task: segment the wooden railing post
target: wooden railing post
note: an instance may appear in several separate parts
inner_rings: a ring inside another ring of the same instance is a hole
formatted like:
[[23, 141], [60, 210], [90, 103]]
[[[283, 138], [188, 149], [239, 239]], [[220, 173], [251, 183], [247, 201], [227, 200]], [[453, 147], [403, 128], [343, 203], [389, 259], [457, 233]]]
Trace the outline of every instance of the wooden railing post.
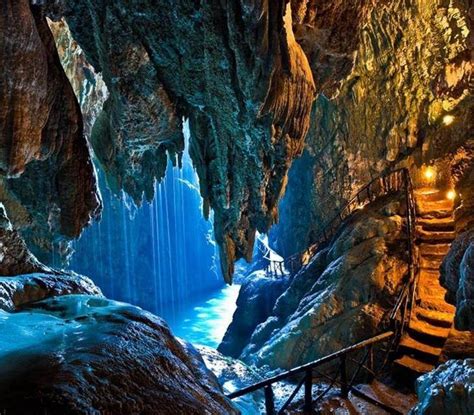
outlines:
[[370, 371], [368, 377], [368, 382], [370, 382], [373, 380], [374, 376], [373, 374], [374, 370], [374, 354], [373, 345], [369, 345], [368, 347], [368, 351], [367, 366]]
[[347, 375], [346, 360], [346, 356], [347, 355], [343, 354], [340, 359], [341, 359], [340, 371], [341, 371], [340, 375], [341, 385], [341, 395], [343, 398], [347, 398], [349, 392], [348, 388]]
[[305, 373], [304, 390], [304, 412], [307, 413], [311, 413], [312, 411], [312, 369], [308, 369]]
[[274, 415], [275, 413], [274, 401], [274, 397], [272, 387], [273, 386], [269, 385], [264, 388], [265, 402], [266, 415]]

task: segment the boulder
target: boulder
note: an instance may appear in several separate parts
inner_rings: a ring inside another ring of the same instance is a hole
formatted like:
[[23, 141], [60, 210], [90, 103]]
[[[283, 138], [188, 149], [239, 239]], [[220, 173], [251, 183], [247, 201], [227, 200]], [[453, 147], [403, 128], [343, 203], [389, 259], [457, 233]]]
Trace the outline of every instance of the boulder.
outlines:
[[233, 319], [227, 330], [218, 350], [225, 355], [237, 358], [242, 352], [244, 348], [249, 342], [251, 336], [257, 325], [261, 323], [267, 319], [271, 313], [276, 300], [288, 286], [289, 280], [287, 276], [273, 277], [267, 277], [264, 271], [256, 271], [249, 276], [241, 287], [237, 301], [237, 308], [234, 314]]
[[419, 403], [411, 410], [410, 415], [470, 415], [474, 413], [474, 359], [468, 359], [464, 360], [451, 360], [441, 365], [432, 371], [420, 377], [417, 381], [416, 388], [419, 400]]
[[24, 305], [51, 297], [72, 294], [86, 294], [101, 297], [102, 295], [101, 290], [87, 277], [71, 272], [64, 271], [63, 273], [48, 274], [42, 273], [30, 274], [7, 277], [0, 277], [0, 309], [11, 312]]
[[172, 334], [163, 320], [137, 307], [101, 298], [84, 295], [68, 295], [47, 299], [30, 305], [15, 313], [0, 311], [0, 323], [2, 335], [0, 339], [0, 408], [7, 414], [97, 414], [101, 413], [118, 414], [237, 414], [238, 412], [223, 395], [215, 377], [208, 371], [196, 352], [190, 353], [190, 345], [184, 347]]

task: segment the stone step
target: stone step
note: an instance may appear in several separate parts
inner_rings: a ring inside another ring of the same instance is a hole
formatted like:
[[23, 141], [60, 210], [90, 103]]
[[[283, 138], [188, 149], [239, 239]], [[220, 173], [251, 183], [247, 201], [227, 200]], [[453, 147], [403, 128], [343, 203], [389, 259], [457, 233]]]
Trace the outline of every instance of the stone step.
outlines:
[[431, 257], [423, 256], [419, 258], [419, 261], [420, 269], [424, 269], [433, 270], [439, 271], [442, 261], [444, 257], [438, 256], [440, 257]]
[[430, 371], [434, 368], [434, 365], [429, 363], [423, 362], [415, 358], [411, 357], [407, 355], [405, 355], [400, 358], [395, 360], [394, 363], [405, 369], [418, 375], [421, 375]]
[[448, 252], [450, 248], [450, 244], [448, 243], [421, 243], [419, 246], [419, 251], [421, 256], [436, 257], [445, 256]]
[[433, 359], [435, 364], [441, 354], [442, 348], [440, 347], [433, 346], [424, 343], [412, 338], [408, 335], [405, 335], [400, 342], [400, 346], [403, 351], [408, 355], [415, 355], [419, 353], [427, 355], [427, 359]]
[[420, 203], [426, 202], [442, 200], [446, 198], [446, 193], [447, 192], [438, 190], [439, 189], [430, 188], [424, 187], [426, 188], [420, 188], [415, 190], [414, 193], [417, 201], [422, 202]]
[[434, 243], [447, 242], [451, 242], [455, 239], [456, 235], [455, 231], [448, 231], [442, 230], [440, 231], [426, 230], [421, 226], [416, 226], [417, 234], [417, 238], [423, 242], [430, 242]]
[[[426, 321], [420, 320], [416, 318], [412, 318], [409, 325], [410, 332], [414, 333], [416, 338], [420, 338], [420, 334], [426, 339], [428, 343], [436, 344], [440, 340], [445, 340], [449, 334], [450, 328], [435, 326], [431, 324]], [[429, 337], [433, 337], [433, 340], [429, 339]]]
[[431, 285], [421, 282], [418, 286], [418, 297], [421, 298], [430, 297], [434, 298], [438, 298], [440, 302], [445, 302], [445, 299], [446, 289], [445, 289], [439, 285]]
[[[448, 199], [443, 199], [431, 201], [420, 201], [418, 198], [416, 201], [416, 206], [418, 215], [425, 217], [439, 212], [443, 212], [452, 213], [454, 206], [453, 201]], [[437, 216], [431, 216], [434, 217], [439, 217]]]
[[443, 327], [447, 328], [451, 328], [454, 318], [454, 314], [442, 311], [440, 311], [425, 309], [421, 307], [417, 307], [415, 311], [415, 316], [416, 314], [417, 319], [425, 321], [435, 326]]
[[417, 225], [421, 226], [424, 230], [429, 231], [455, 231], [455, 224], [454, 219], [451, 215], [451, 217], [447, 217], [438, 219], [428, 218], [417, 218]]
[[455, 314], [455, 307], [452, 305], [437, 297], [424, 296], [423, 298], [419, 298], [418, 303], [419, 307], [427, 310], [443, 312]]

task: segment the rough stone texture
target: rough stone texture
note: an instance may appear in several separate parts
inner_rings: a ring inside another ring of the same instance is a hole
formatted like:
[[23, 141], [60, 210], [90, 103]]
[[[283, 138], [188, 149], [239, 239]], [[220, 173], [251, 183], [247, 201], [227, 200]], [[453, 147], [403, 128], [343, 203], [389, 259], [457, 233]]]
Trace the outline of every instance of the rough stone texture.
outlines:
[[24, 241], [21, 237], [18, 232], [14, 230], [10, 221], [7, 216], [4, 206], [0, 202], [0, 276], [5, 276], [23, 274], [35, 272], [53, 272], [50, 268], [39, 262], [36, 258], [28, 249]]
[[96, 193], [96, 181], [87, 145], [83, 133], [81, 113], [73, 92], [60, 64], [53, 38], [47, 24], [38, 7], [31, 6], [27, 0], [5, 2], [0, 13], [0, 26], [2, 33], [0, 40], [0, 58], [3, 64], [0, 79], [1, 100], [0, 105], [0, 201], [3, 202], [15, 228], [19, 230], [30, 248], [44, 262], [48, 262], [48, 252], [54, 251], [67, 254], [67, 241], [79, 235], [83, 227], [99, 214], [100, 202]]
[[12, 277], [0, 277], [0, 309], [11, 312], [24, 305], [52, 297], [73, 294], [85, 294], [89, 295], [102, 296], [101, 290], [87, 277], [71, 272], [61, 274], [57, 272], [54, 274], [46, 274], [42, 273], [19, 275]]
[[[295, 161], [290, 172], [286, 194], [280, 206], [280, 224], [272, 229], [273, 247], [285, 255], [300, 251], [310, 244], [329, 218], [336, 214], [339, 208], [363, 186], [383, 171], [403, 166], [409, 167], [416, 184], [423, 185], [419, 167], [424, 163], [434, 162], [438, 172], [438, 185], [442, 188], [455, 185], [468, 211], [474, 205], [472, 168], [474, 158], [472, 154], [473, 107], [472, 90], [469, 83], [472, 78], [472, 7], [472, 1], [409, 0], [402, 2], [381, 2], [355, 1], [296, 1], [302, 8], [299, 20], [295, 18], [295, 35], [309, 59], [316, 85], [323, 90], [313, 105], [312, 123], [306, 141], [306, 150], [302, 158]], [[445, 114], [454, 115], [454, 122], [446, 127], [442, 121]], [[463, 169], [458, 168], [462, 159]]]
[[224, 397], [216, 380], [195, 353], [191, 355], [172, 335], [165, 323], [159, 318], [136, 307], [96, 297], [72, 295], [53, 298], [35, 303], [20, 312], [10, 314], [2, 311], [0, 349], [0, 408], [9, 414], [38, 413], [60, 414], [131, 413], [154, 414], [234, 414], [238, 413]]
[[[212, 371], [217, 378], [225, 393], [228, 394], [264, 379], [256, 370], [239, 360], [228, 357], [220, 353], [216, 349], [205, 346], [196, 346], [204, 361], [208, 369]], [[263, 389], [231, 401], [244, 415], [257, 415], [265, 413], [264, 398]]]
[[240, 289], [237, 304], [237, 309], [221, 343], [217, 350], [225, 355], [237, 358], [242, 352], [244, 348], [249, 342], [251, 336], [257, 325], [263, 322], [270, 316], [276, 300], [285, 290], [289, 283], [288, 277], [283, 276], [276, 278], [266, 276], [264, 271], [256, 271], [250, 275]]
[[472, 358], [474, 355], [474, 330], [468, 330], [460, 331], [453, 328], [451, 328], [449, 335], [443, 347], [440, 359], [441, 363], [451, 359], [457, 359]]
[[452, 304], [456, 305], [456, 310], [455, 325], [458, 330], [474, 330], [474, 228], [459, 235], [452, 245], [450, 250], [441, 267], [441, 283], [447, 290], [447, 298]]
[[349, 221], [326, 249], [321, 251], [292, 279], [288, 288], [277, 300], [269, 318], [255, 329], [249, 344], [240, 357], [245, 361], [260, 366], [266, 364], [273, 368], [290, 368], [310, 361], [367, 338], [380, 332], [396, 295], [399, 291], [407, 270], [405, 252], [405, 234], [401, 232], [402, 220], [398, 213], [400, 209], [400, 204], [389, 199], [376, 202], [360, 211]]
[[411, 415], [469, 415], [474, 413], [474, 359], [467, 359], [465, 360], [451, 360], [419, 378], [416, 386], [419, 402], [410, 412]]
[[301, 153], [304, 139], [309, 126], [310, 109], [315, 89], [310, 68], [305, 55], [293, 36], [290, 7], [285, 1], [269, 2], [212, 2], [199, 5], [182, 0], [161, 2], [160, 7], [146, 1], [139, 4], [75, 1], [64, 1], [58, 11], [58, 2], [53, 2], [52, 17], [65, 16], [74, 37], [84, 50], [88, 60], [103, 77], [111, 95], [93, 129], [92, 142], [95, 152], [108, 174], [108, 180], [114, 189], [125, 189], [139, 204], [144, 194], [149, 200], [153, 195], [153, 181], [163, 175], [167, 151], [173, 159], [182, 149], [181, 116], [190, 119], [192, 157], [200, 178], [205, 214], [213, 207], [217, 242], [221, 245], [221, 260], [226, 279], [230, 280], [234, 259], [251, 256], [255, 230], [264, 231], [277, 219], [277, 203], [284, 190], [286, 173], [293, 158]]
[[67, 23], [63, 20], [55, 22], [48, 19], [48, 23], [53, 35], [62, 66], [70, 82], [81, 108], [84, 125], [84, 133], [87, 138], [90, 138], [93, 126], [103, 107], [104, 103], [108, 97], [108, 91], [101, 74], [96, 73], [94, 69], [87, 61], [82, 49], [72, 37]]

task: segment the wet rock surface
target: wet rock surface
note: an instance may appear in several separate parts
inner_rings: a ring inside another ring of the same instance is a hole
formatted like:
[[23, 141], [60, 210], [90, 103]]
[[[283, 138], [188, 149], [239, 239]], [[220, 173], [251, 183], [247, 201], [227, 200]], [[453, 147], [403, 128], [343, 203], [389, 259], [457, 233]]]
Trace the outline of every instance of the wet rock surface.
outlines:
[[12, 313], [0, 311], [0, 325], [4, 334], [0, 340], [0, 408], [8, 413], [88, 414], [92, 413], [195, 414], [234, 414], [238, 413], [223, 396], [216, 380], [195, 353], [191, 354], [174, 338], [163, 320], [134, 306], [101, 298], [81, 295], [72, 295], [52, 298], [26, 306], [20, 312]]
[[256, 327], [270, 316], [276, 300], [283, 292], [287, 288], [289, 281], [286, 276], [276, 277], [267, 277], [263, 271], [256, 271], [248, 276], [245, 283], [241, 286], [237, 302], [237, 309], [222, 341], [218, 348], [219, 351], [225, 355], [238, 358], [251, 339], [250, 338]]
[[0, 309], [12, 312], [24, 305], [52, 297], [73, 294], [81, 294], [94, 295], [100, 297], [102, 296], [101, 290], [87, 277], [71, 272], [61, 273], [57, 270], [55, 274], [44, 274], [39, 273], [33, 274], [20, 275], [9, 277], [0, 277]]
[[474, 230], [471, 229], [459, 235], [453, 243], [449, 252], [442, 264], [441, 271], [441, 284], [448, 290], [447, 294], [447, 298], [452, 304], [456, 305], [456, 310], [455, 325], [458, 330], [474, 330]]
[[414, 407], [410, 413], [412, 415], [436, 414], [455, 415], [468, 415], [474, 413], [474, 391], [473, 387], [474, 381], [474, 359], [467, 359], [463, 360], [451, 360], [425, 375], [421, 376], [417, 381], [417, 394], [420, 402]]
[[[398, 213], [400, 207], [397, 201], [390, 203], [390, 199], [379, 201], [369, 208], [365, 208], [359, 212], [346, 224], [328, 247], [320, 252], [291, 280], [287, 289], [277, 300], [269, 317], [254, 330], [248, 346], [244, 350], [240, 358], [248, 363], [288, 369], [313, 360], [380, 333], [383, 329], [384, 322], [403, 281], [407, 268], [405, 254], [405, 237], [402, 231], [402, 220]], [[239, 317], [239, 308], [234, 316]]]

